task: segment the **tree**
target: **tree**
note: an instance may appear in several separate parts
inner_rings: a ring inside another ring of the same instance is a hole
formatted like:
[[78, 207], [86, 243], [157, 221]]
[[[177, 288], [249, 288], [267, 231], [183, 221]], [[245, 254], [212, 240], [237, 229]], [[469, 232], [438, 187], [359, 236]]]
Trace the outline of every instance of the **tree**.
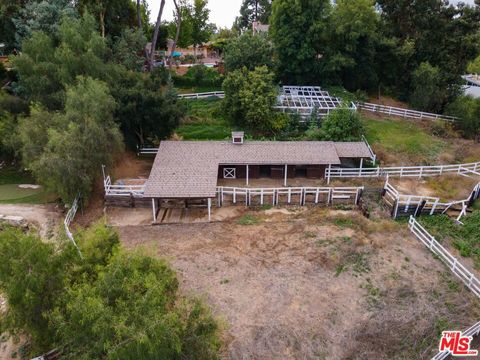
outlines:
[[352, 141], [360, 141], [364, 131], [360, 115], [356, 112], [346, 108], [340, 108], [330, 113], [322, 122], [321, 129], [322, 139], [326, 141], [334, 141], [338, 142], [345, 141], [349, 142]]
[[464, 137], [467, 138], [474, 139], [475, 141], [480, 142], [480, 99], [476, 99], [469, 96], [461, 96], [446, 106], [446, 114], [458, 117], [460, 119], [455, 124], [459, 129]]
[[52, 36], [56, 35], [62, 19], [64, 17], [76, 17], [77, 13], [70, 0], [52, 0], [48, 1], [44, 0], [37, 2], [35, 1], [27, 3], [24, 7], [22, 7], [17, 16], [12, 20], [16, 29], [15, 38], [17, 47], [21, 48], [23, 39], [30, 38], [34, 31], [41, 31]]
[[279, 63], [278, 70], [279, 76], [284, 83], [297, 85], [306, 84], [313, 85], [319, 82], [325, 60], [324, 53], [329, 42], [327, 36], [328, 23], [331, 7], [329, 0], [307, 0], [303, 1], [275, 0], [272, 5], [272, 14], [270, 24], [270, 32], [275, 48]]
[[208, 41], [212, 33], [212, 29], [208, 22], [209, 18], [210, 11], [207, 6], [208, 4], [208, 0], [194, 0], [193, 7], [191, 12], [192, 36], [192, 41], [194, 48], [195, 54], [198, 46]]
[[376, 83], [375, 60], [379, 26], [379, 16], [376, 11], [374, 6], [375, 0], [339, 0], [334, 7], [331, 17], [331, 29], [329, 50], [326, 55], [328, 63], [327, 68], [332, 74], [332, 80], [338, 77], [346, 88], [352, 90], [361, 89], [365, 89], [369, 90], [375, 87]]
[[33, 351], [40, 351], [49, 350], [50, 345], [55, 337], [55, 331], [49, 326], [48, 317], [48, 312], [54, 308], [56, 302], [67, 284], [65, 266], [68, 249], [64, 250], [60, 256], [53, 243], [42, 242], [38, 237], [32, 234], [23, 234], [21, 230], [2, 226], [0, 233], [0, 287], [2, 294], [8, 301], [7, 311], [0, 319], [0, 329], [3, 333], [7, 331], [13, 335], [28, 334], [31, 338], [34, 346]]
[[446, 100], [446, 95], [448, 84], [443, 83], [440, 70], [438, 67], [434, 67], [427, 62], [421, 64], [413, 73], [412, 78], [412, 94], [410, 99], [410, 103], [414, 108], [422, 111], [426, 111], [438, 113], [442, 110], [443, 105]]
[[29, 101], [39, 102], [51, 110], [58, 110], [63, 108], [65, 97], [66, 86], [73, 84], [79, 75], [87, 76], [113, 83], [112, 78], [116, 76], [116, 69], [107, 62], [109, 50], [105, 41], [96, 31], [94, 18], [87, 14], [80, 19], [64, 18], [58, 30], [58, 47], [53, 34], [48, 35], [42, 32], [34, 32], [31, 38], [24, 41], [22, 55], [12, 57], [11, 61], [18, 74], [19, 81], [14, 85], [15, 92]]
[[101, 36], [104, 38], [108, 35], [113, 36], [111, 37], [119, 36], [125, 28], [131, 28], [138, 22], [136, 5], [130, 0], [78, 0], [76, 3], [80, 13], [84, 15], [87, 12], [94, 15], [98, 22], [100, 29]]
[[428, 62], [434, 67], [439, 67], [443, 84], [449, 84], [447, 94], [448, 102], [458, 95], [462, 81], [461, 76], [465, 73], [467, 64], [477, 56], [479, 51], [478, 30], [479, 32], [480, 9], [460, 4], [455, 6], [441, 0], [416, 1], [412, 0], [379, 0], [378, 4], [381, 10], [382, 19], [386, 25], [385, 30], [390, 36], [398, 39], [398, 46], [404, 54], [410, 54], [398, 62], [396, 69], [396, 86], [405, 99], [411, 94], [410, 85], [414, 71], [419, 67], [421, 63]]
[[254, 22], [256, 21], [263, 24], [268, 24], [270, 17], [272, 9], [272, 0], [244, 0], [240, 9], [240, 17], [237, 18], [237, 23], [239, 27], [243, 30], [251, 30]]
[[165, 4], [165, 0], [161, 0], [160, 6], [155, 27], [151, 45], [150, 52], [150, 58], [149, 63], [150, 67], [150, 71], [153, 71], [155, 62], [155, 52], [159, 35], [160, 27], [161, 25], [163, 12]]
[[67, 88], [65, 109], [63, 113], [52, 114], [42, 109], [32, 109], [32, 116], [21, 120], [19, 127], [19, 135], [22, 143], [21, 154], [24, 165], [31, 169], [36, 179], [48, 189], [56, 193], [66, 202], [72, 201], [79, 191], [86, 197], [90, 193], [94, 181], [102, 164], [111, 164], [122, 150], [122, 138], [117, 126], [113, 120], [113, 114], [115, 107], [115, 102], [109, 93], [107, 85], [97, 80], [79, 77], [76, 85]]
[[278, 88], [274, 82], [274, 74], [270, 72], [266, 66], [258, 67], [253, 71], [249, 71], [245, 68], [229, 73], [223, 84], [223, 88], [225, 92], [224, 109], [228, 119], [239, 129], [247, 129], [257, 134], [274, 135], [283, 129], [287, 123], [286, 115], [275, 111], [273, 108], [277, 102]]
[[178, 99], [164, 83], [159, 83], [156, 72], [162, 70], [158, 69], [154, 73], [146, 75], [135, 73], [126, 73], [116, 88], [116, 97], [119, 103], [115, 116], [118, 120], [128, 146], [134, 149], [137, 145], [144, 146], [147, 144], [158, 143], [158, 141], [170, 137], [184, 115], [184, 110], [178, 103]]
[[114, 58], [116, 62], [123, 65], [127, 69], [133, 71], [142, 71], [145, 60], [143, 52], [147, 42], [142, 30], [126, 29], [113, 45]]
[[173, 65], [172, 60], [174, 56], [178, 40], [179, 40], [181, 30], [182, 20], [182, 9], [181, 5], [180, 0], [174, 0], [174, 4], [176, 11], [176, 24], [175, 22], [176, 28], [175, 35], [172, 46], [170, 56], [170, 60], [169, 65], [171, 69], [172, 65]]
[[468, 64], [467, 71], [470, 74], [476, 74], [476, 75], [480, 74], [480, 56], [477, 57], [477, 58]]
[[75, 235], [83, 256], [81, 260], [70, 242], [62, 241], [45, 243], [36, 236], [9, 228], [0, 233], [0, 290], [8, 302], [7, 313], [2, 319], [0, 330], [29, 336], [33, 347], [34, 355], [56, 348], [62, 352], [63, 359], [217, 359], [220, 346], [218, 327], [209, 310], [199, 301], [181, 296], [178, 290], [179, 284], [175, 273], [165, 261], [152, 258], [139, 251], [127, 253], [120, 248], [118, 234], [103, 224], [99, 223]]
[[[168, 35], [169, 37], [177, 40], [175, 45], [182, 48], [185, 48], [193, 44], [192, 35], [193, 30], [192, 28], [191, 13], [192, 9], [186, 0], [176, 0], [179, 7], [174, 14], [175, 20], [168, 24]], [[181, 23], [179, 27], [178, 23], [181, 18]], [[178, 9], [181, 12], [179, 17]], [[178, 40], [177, 37], [177, 31], [178, 33]]]
[[245, 67], [249, 70], [253, 70], [257, 67], [266, 65], [265, 66], [272, 68], [274, 64], [273, 62], [274, 52], [272, 43], [269, 40], [266, 34], [253, 35], [251, 31], [248, 31], [240, 36], [231, 40], [227, 45], [225, 49], [225, 53], [224, 57], [225, 65], [227, 71], [233, 71]]

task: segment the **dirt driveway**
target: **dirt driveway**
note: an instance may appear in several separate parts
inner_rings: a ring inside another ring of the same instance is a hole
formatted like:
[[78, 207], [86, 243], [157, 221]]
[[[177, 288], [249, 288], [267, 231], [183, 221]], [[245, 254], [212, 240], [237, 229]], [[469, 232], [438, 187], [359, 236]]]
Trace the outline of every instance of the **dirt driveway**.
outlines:
[[438, 330], [449, 326], [460, 329], [467, 328], [478, 320], [480, 314], [477, 300], [454, 279], [406, 230], [406, 226], [387, 221], [376, 222], [367, 220], [356, 213], [316, 209], [301, 213], [267, 215], [263, 212], [251, 213], [251, 226], [240, 225], [242, 221], [211, 224], [118, 227], [124, 245], [129, 248], [140, 246], [146, 247], [148, 252], [169, 259], [180, 275], [183, 292], [204, 298], [224, 325], [225, 359], [351, 359], [430, 358], [437, 348]]

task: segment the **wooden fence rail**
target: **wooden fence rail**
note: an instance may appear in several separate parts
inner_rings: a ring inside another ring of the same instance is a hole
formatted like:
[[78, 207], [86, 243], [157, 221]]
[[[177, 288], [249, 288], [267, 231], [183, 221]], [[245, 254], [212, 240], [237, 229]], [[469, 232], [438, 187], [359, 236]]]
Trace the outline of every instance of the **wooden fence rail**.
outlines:
[[75, 216], [78, 210], [80, 198], [80, 194], [79, 193], [73, 202], [64, 220], [64, 226], [66, 235], [76, 248], [80, 256], [81, 257], [83, 256], [82, 255], [78, 246], [69, 227]]
[[326, 169], [326, 176], [329, 183], [331, 178], [372, 178], [389, 176], [392, 177], [415, 177], [419, 178], [453, 174], [469, 177], [473, 175], [480, 176], [480, 162], [475, 163], [460, 164], [448, 165], [422, 166], [392, 167], [362, 168], [338, 168], [334, 167]]
[[436, 120], [440, 120], [448, 122], [454, 122], [459, 120], [459, 118], [455, 117], [425, 112], [394, 107], [374, 104], [372, 103], [358, 103], [356, 108], [366, 111], [378, 113], [387, 114], [392, 116], [396, 116], [409, 119], [421, 119]]
[[324, 203], [328, 205], [332, 204], [336, 201], [349, 201], [358, 204], [362, 193], [364, 189], [363, 187], [307, 187], [275, 188], [248, 188], [226, 187], [217, 187], [217, 205], [222, 206], [226, 200], [230, 200], [232, 204], [243, 203], [247, 206], [254, 204], [256, 199], [259, 205], [271, 204], [273, 206], [281, 204], [296, 204], [303, 206], [308, 203], [315, 204]]

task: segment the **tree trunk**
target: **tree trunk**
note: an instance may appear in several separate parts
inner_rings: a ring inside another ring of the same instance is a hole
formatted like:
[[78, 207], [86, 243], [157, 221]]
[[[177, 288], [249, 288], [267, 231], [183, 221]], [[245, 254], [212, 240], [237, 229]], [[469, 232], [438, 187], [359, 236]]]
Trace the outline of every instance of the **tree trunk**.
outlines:
[[138, 28], [141, 29], [142, 29], [142, 25], [141, 12], [141, 0], [137, 0], [137, 16]]
[[104, 39], [105, 37], [105, 13], [104, 11], [100, 11], [99, 16], [100, 19], [101, 35]]
[[150, 59], [149, 63], [150, 67], [150, 71], [152, 71], [154, 67], [155, 57], [155, 51], [158, 38], [159, 30], [161, 23], [162, 15], [166, 0], [161, 0], [160, 8], [159, 11], [155, 27], [155, 29], [152, 41], [150, 55]]
[[180, 35], [180, 32], [182, 23], [181, 10], [179, 6], [178, 5], [178, 0], [174, 0], [174, 4], [177, 12], [177, 26], [175, 38], [173, 42], [170, 57], [169, 69], [170, 68], [171, 70], [172, 66], [173, 56], [175, 52], [177, 43]]

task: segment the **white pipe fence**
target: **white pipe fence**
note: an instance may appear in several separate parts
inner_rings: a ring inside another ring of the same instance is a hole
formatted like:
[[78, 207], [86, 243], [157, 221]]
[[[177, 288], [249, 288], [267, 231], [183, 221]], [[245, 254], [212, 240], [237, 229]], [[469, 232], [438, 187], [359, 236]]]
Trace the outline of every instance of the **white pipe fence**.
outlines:
[[420, 166], [392, 167], [362, 168], [342, 168], [334, 167], [326, 169], [326, 176], [329, 183], [331, 178], [373, 178], [389, 176], [392, 177], [414, 177], [418, 178], [445, 175], [449, 174], [453, 175], [457, 174], [463, 176], [470, 177], [474, 175], [480, 176], [480, 162], [473, 163], [450, 165]]
[[145, 185], [132, 185], [112, 184], [110, 176], [107, 176], [104, 181], [104, 188], [106, 196], [117, 196], [119, 197], [132, 196], [141, 198], [144, 195]]
[[460, 213], [456, 220], [457, 222], [461, 223], [461, 218], [467, 214], [468, 207], [472, 202], [480, 197], [480, 183], [476, 185], [467, 199], [445, 203], [440, 198], [427, 196], [401, 194], [389, 183], [389, 179], [387, 178], [384, 188], [384, 194], [383, 199], [392, 209], [392, 217], [395, 219], [402, 215], [407, 216], [412, 215], [415, 217], [424, 213], [431, 215], [438, 213], [444, 214], [453, 207], [458, 205], [462, 206]]
[[217, 187], [217, 205], [222, 206], [226, 199], [235, 204], [242, 202], [247, 206], [252, 205], [252, 200], [258, 200], [258, 205], [270, 204], [274, 206], [281, 204], [296, 204], [303, 206], [309, 203], [315, 204], [324, 203], [328, 205], [332, 204], [336, 201], [351, 201], [357, 205], [365, 187], [299, 187], [267, 188], [248, 188], [226, 187]]
[[219, 98], [224, 98], [226, 94], [222, 91], [217, 91], [215, 92], [193, 93], [187, 94], [178, 94], [178, 98], [183, 99], [202, 99], [214, 97]]
[[83, 256], [82, 255], [78, 246], [69, 227], [75, 216], [78, 210], [79, 203], [80, 199], [80, 195], [79, 193], [73, 202], [64, 220], [64, 226], [66, 235], [76, 248], [80, 256], [81, 257]]
[[362, 110], [376, 113], [380, 113], [410, 119], [421, 119], [436, 120], [440, 120], [448, 122], [454, 122], [459, 120], [459, 118], [455, 117], [425, 112], [394, 107], [374, 104], [372, 103], [358, 103], [357, 107]]
[[364, 135], [362, 135], [362, 139], [366, 145], [371, 155], [371, 159], [373, 164], [375, 164], [376, 160], [376, 155], [368, 142], [368, 141]]
[[[410, 230], [416, 237], [419, 240], [434, 254], [449, 268], [451, 272], [463, 282], [476, 296], [480, 298], [480, 280], [472, 273], [441, 245], [423, 226], [419, 224], [413, 216], [411, 216], [408, 225]], [[463, 333], [464, 336], [474, 336], [480, 334], [480, 322], [478, 322]], [[449, 351], [444, 351], [433, 357], [432, 360], [442, 360], [447, 359], [450, 355]]]
[[431, 235], [428, 232], [423, 226], [419, 224], [412, 215], [409, 220], [409, 229], [429, 250], [439, 257], [441, 261], [445, 263], [450, 270], [478, 297], [480, 298], [480, 280], [464, 266], [452, 255]]

